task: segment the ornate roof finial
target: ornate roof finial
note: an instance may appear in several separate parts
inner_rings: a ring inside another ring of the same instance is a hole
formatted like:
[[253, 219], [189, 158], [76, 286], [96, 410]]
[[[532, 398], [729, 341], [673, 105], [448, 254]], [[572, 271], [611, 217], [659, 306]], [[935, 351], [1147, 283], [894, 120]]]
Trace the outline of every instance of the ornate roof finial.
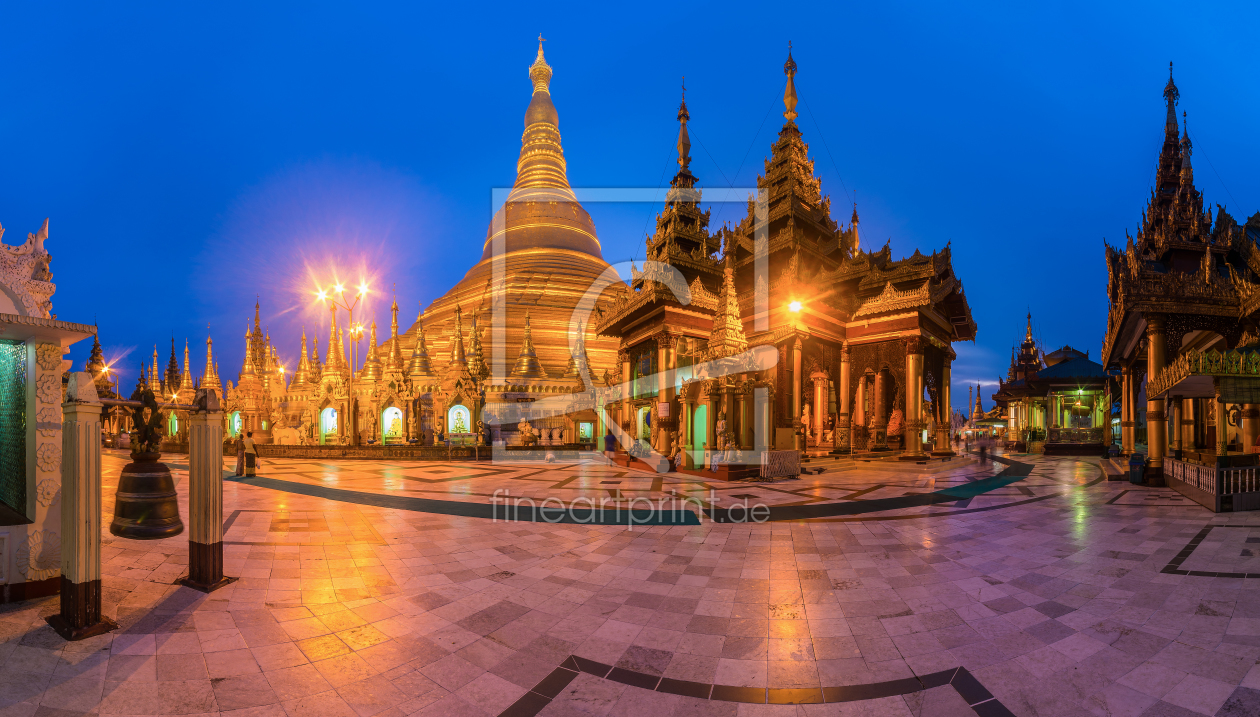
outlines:
[[1027, 315], [1026, 341], [1030, 342], [1032, 341], [1031, 324], [1031, 314], [1030, 311]]
[[1169, 67], [1170, 76], [1163, 93], [1167, 106], [1167, 124], [1170, 131], [1174, 133], [1177, 131], [1175, 112], [1175, 107], [1179, 100], [1180, 95], [1173, 79], [1173, 64], [1170, 60]]
[[552, 68], [545, 62], [543, 47], [542, 43], [546, 41], [540, 32], [538, 52], [535, 60], [529, 71], [529, 76], [534, 85], [534, 92], [540, 91], [549, 93], [549, 82], [552, 76]]
[[792, 57], [791, 52], [791, 43], [789, 40], [789, 55], [784, 67], [784, 71], [788, 78], [785, 90], [784, 99], [785, 108], [784, 117], [788, 122], [792, 122], [797, 116], [795, 109], [797, 102], [797, 97], [794, 85], [794, 76], [796, 72], [797, 66]]
[[677, 118], [680, 124], [680, 130], [677, 144], [678, 158], [678, 164], [683, 171], [687, 170], [690, 159], [689, 155], [690, 145], [687, 123], [690, 119], [685, 102], [685, 76], [682, 88], [683, 94], [678, 113]]

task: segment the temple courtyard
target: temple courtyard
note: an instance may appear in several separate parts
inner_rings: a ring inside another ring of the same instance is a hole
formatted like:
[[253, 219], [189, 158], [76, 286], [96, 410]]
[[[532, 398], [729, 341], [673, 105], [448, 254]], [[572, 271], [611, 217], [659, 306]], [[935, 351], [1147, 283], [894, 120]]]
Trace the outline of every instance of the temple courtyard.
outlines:
[[[534, 464], [264, 460], [257, 479], [228, 478], [224, 485], [225, 573], [240, 580], [208, 595], [172, 584], [188, 569], [187, 537], [140, 543], [103, 534], [104, 612], [121, 626], [110, 634], [67, 644], [42, 619], [58, 611], [57, 597], [3, 606], [0, 616], [0, 716], [233, 714], [248, 717], [402, 717], [406, 715], [1256, 715], [1260, 709], [1260, 514], [1212, 514], [1169, 490], [1106, 480], [1095, 459], [1015, 455], [982, 465], [972, 456], [935, 468], [817, 459], [805, 465], [818, 473], [771, 483], [724, 483], [690, 475], [655, 475], [600, 463]], [[658, 526], [504, 521], [458, 515], [460, 506], [497, 501], [496, 490], [523, 497], [592, 500], [626, 508], [634, 498], [769, 506], [767, 522]], [[105, 527], [112, 517], [112, 496], [125, 453], [105, 451]], [[169, 455], [186, 512], [186, 464]], [[800, 506], [814, 506], [821, 518], [791, 519]]]

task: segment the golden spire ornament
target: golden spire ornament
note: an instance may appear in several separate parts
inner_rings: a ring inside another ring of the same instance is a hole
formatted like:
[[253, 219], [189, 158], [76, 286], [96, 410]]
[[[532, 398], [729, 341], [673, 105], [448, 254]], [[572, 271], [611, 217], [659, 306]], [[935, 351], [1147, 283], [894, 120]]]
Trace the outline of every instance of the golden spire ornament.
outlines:
[[535, 92], [549, 92], [549, 82], [552, 76], [552, 68], [545, 62], [543, 47], [542, 43], [546, 41], [540, 33], [539, 38], [539, 45], [537, 55], [535, 60], [529, 71], [529, 77], [533, 83]]
[[787, 76], [787, 80], [784, 97], [785, 110], [784, 117], [788, 122], [792, 122], [797, 116], [795, 109], [797, 102], [797, 96], [794, 84], [794, 76], [796, 72], [797, 66], [792, 57], [791, 52], [791, 43], [789, 40], [789, 56], [784, 66], [784, 71]]

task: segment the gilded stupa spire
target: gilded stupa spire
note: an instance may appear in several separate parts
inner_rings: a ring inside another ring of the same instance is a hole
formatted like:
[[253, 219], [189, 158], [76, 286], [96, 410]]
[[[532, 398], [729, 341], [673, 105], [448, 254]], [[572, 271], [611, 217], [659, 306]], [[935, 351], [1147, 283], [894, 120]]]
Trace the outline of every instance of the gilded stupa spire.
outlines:
[[389, 351], [387, 367], [389, 370], [401, 372], [405, 368], [398, 331], [399, 326], [398, 321], [398, 313], [399, 309], [395, 297], [391, 305], [391, 334], [389, 342]]
[[787, 77], [784, 98], [785, 109], [784, 116], [788, 123], [792, 123], [797, 116], [795, 108], [797, 104], [797, 96], [794, 84], [794, 75], [796, 74], [797, 66], [792, 57], [791, 52], [791, 43], [789, 40], [789, 55], [784, 66], [784, 71]]
[[187, 388], [192, 386], [192, 377], [190, 367], [190, 351], [187, 337], [184, 352], [183, 365], [183, 369], [181, 377], [181, 388]]
[[1027, 324], [1025, 341], [1031, 343], [1033, 342], [1031, 327], [1031, 315], [1030, 311], [1027, 315]]
[[470, 332], [469, 361], [469, 370], [471, 374], [479, 378], [483, 378], [489, 375], [489, 370], [484, 360], [483, 351], [480, 336], [481, 333], [478, 322], [478, 312], [474, 312]]
[[511, 373], [512, 377], [529, 378], [546, 378], [547, 374], [538, 359], [532, 341], [532, 333], [528, 311], [525, 316], [522, 345], [515, 365]]
[[455, 332], [452, 341], [450, 361], [451, 366], [467, 366], [467, 359], [463, 342], [462, 327], [462, 309], [457, 305], [455, 312]]
[[723, 282], [718, 301], [717, 311], [713, 319], [712, 328], [706, 357], [710, 359], [722, 358], [740, 353], [747, 349], [747, 342], [743, 327], [738, 304], [739, 298], [734, 282], [734, 270], [733, 253], [728, 251], [723, 272]]
[[565, 378], [582, 378], [583, 372], [590, 373], [590, 365], [585, 346], [585, 328], [579, 320], [572, 342], [569, 361], [563, 376]]
[[543, 44], [546, 40], [540, 33], [538, 38], [539, 42], [537, 54], [536, 58], [529, 71], [529, 77], [533, 83], [535, 92], [544, 92], [549, 93], [549, 83], [553, 73], [552, 68], [545, 62]]
[[313, 352], [308, 367], [309, 376], [308, 380], [312, 382], [318, 381], [322, 374], [322, 367], [320, 361], [320, 357], [317, 334], [313, 339]]
[[409, 371], [411, 379], [429, 378], [434, 376], [427, 350], [423, 320], [423, 313], [418, 321], [419, 325], [417, 344], [413, 350]]
[[240, 377], [243, 382], [245, 376], [251, 376], [255, 375], [255, 368], [251, 356], [251, 338], [252, 336], [249, 325], [247, 323], [247, 331], [245, 335], [246, 347], [245, 356], [240, 374]]
[[367, 381], [376, 380], [380, 378], [382, 371], [381, 363], [378, 356], [377, 339], [377, 326], [374, 320], [370, 323], [370, 336], [368, 354], [363, 366], [362, 373], [362, 378]]
[[341, 369], [341, 363], [338, 359], [337, 355], [338, 339], [338, 329], [336, 317], [336, 306], [330, 306], [331, 317], [330, 336], [328, 343], [327, 354], [325, 362], [325, 366], [330, 370], [335, 371]]
[[217, 368], [213, 355], [213, 342], [211, 337], [207, 335], [206, 346], [206, 364], [205, 375], [203, 381], [203, 387], [221, 390], [222, 386], [218, 375]]

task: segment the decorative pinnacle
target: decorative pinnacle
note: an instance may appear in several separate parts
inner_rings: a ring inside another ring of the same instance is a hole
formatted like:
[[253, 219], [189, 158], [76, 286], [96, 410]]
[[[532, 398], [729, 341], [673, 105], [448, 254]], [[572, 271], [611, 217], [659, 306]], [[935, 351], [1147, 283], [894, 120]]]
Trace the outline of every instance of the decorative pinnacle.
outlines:
[[791, 55], [791, 43], [789, 40], [789, 55], [784, 67], [784, 71], [788, 78], [785, 90], [784, 99], [785, 108], [784, 117], [788, 122], [792, 122], [797, 116], [795, 109], [797, 102], [797, 97], [794, 85], [794, 76], [796, 72], [797, 66]]
[[549, 92], [549, 82], [553, 74], [552, 69], [545, 61], [543, 47], [542, 43], [546, 41], [540, 33], [539, 38], [539, 46], [537, 56], [532, 66], [530, 67], [529, 76], [534, 85], [534, 91]]
[[1176, 104], [1179, 99], [1179, 92], [1175, 84], [1173, 77], [1173, 64], [1170, 60], [1169, 67], [1170, 77], [1163, 94], [1170, 106]]
[[685, 78], [684, 76], [683, 93], [683, 100], [680, 106], [677, 118], [680, 123], [680, 128], [679, 135], [676, 147], [678, 152], [678, 164], [683, 171], [687, 170], [690, 160], [689, 151], [691, 146], [687, 129], [687, 123], [689, 119], [689, 115], [685, 103]]

